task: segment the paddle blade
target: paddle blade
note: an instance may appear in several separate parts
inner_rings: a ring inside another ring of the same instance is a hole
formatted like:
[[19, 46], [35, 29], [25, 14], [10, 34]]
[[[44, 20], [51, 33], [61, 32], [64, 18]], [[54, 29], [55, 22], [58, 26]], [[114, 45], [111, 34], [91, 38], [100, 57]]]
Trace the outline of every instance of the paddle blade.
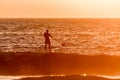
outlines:
[[65, 44], [63, 43], [60, 45], [65, 46]]

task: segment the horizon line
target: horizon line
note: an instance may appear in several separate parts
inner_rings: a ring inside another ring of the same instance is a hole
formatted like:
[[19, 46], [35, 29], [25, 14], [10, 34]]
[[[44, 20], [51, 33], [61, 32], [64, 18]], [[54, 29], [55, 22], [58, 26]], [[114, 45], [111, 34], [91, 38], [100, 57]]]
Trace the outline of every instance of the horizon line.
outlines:
[[43, 17], [45, 18], [41, 17], [0, 17], [0, 19], [120, 19], [120, 18], [112, 18], [108, 17], [108, 18], [103, 17], [99, 18], [101, 17], [94, 17], [93, 18], [91, 17], [86, 18], [88, 17], [77, 17], [79, 18], [73, 17], [74, 18], [70, 17], [66, 18], [62, 17], [54, 17], [56, 18], [52, 17], [54, 18], [50, 17]]

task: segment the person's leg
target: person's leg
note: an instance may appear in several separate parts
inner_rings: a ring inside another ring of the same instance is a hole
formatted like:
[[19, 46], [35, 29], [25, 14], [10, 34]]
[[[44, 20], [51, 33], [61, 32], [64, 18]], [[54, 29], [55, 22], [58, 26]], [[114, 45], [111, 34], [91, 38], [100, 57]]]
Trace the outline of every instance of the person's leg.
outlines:
[[49, 51], [51, 51], [51, 43], [47, 44], [49, 45]]
[[46, 50], [47, 44], [45, 44], [44, 50]]
[[47, 48], [47, 41], [45, 41], [45, 45], [44, 50], [48, 49]]

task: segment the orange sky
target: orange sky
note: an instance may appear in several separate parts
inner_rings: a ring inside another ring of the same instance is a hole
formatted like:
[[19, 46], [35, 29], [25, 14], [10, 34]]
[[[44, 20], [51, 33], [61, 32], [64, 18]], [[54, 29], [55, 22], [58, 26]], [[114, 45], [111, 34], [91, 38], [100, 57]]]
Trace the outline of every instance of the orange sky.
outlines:
[[0, 17], [3, 18], [120, 18], [120, 0], [0, 0]]

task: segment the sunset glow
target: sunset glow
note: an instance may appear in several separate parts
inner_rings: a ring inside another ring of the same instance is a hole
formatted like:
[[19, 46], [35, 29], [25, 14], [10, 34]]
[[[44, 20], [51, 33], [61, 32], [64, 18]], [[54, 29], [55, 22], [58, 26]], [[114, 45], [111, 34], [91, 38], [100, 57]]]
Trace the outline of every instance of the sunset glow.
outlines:
[[0, 0], [0, 17], [3, 18], [120, 18], [120, 0]]

